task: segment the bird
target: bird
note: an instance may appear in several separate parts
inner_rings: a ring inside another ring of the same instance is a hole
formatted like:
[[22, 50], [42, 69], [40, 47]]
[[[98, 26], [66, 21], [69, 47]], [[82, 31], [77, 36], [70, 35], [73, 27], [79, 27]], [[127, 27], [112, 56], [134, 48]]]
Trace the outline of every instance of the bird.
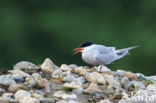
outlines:
[[108, 47], [103, 45], [97, 44], [95, 44], [89, 41], [85, 41], [87, 42], [83, 42], [78, 48], [74, 49], [74, 51], [73, 55], [74, 55], [81, 52], [83, 61], [93, 66], [93, 70], [94, 68], [94, 66], [99, 65], [101, 65], [99, 73], [100, 73], [103, 65], [108, 65], [115, 61], [120, 59], [127, 55], [129, 52], [129, 50], [139, 47], [139, 45], [135, 46], [132, 46], [127, 48], [121, 49], [117, 49], [114, 47]]

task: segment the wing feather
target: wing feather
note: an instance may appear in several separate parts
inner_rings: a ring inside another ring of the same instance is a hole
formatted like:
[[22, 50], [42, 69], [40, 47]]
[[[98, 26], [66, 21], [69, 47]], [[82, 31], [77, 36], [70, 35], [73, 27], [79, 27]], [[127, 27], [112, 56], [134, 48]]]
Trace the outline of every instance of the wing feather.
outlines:
[[100, 48], [99, 46], [98, 51], [98, 53], [95, 57], [96, 61], [100, 62], [99, 63], [104, 65], [109, 64], [114, 60], [115, 54], [115, 47], [106, 47]]

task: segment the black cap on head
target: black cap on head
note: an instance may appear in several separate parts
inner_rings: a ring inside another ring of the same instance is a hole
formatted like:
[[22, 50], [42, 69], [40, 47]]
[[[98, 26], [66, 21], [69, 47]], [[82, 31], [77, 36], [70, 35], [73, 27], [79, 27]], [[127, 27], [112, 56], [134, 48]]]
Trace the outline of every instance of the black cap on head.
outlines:
[[93, 44], [94, 43], [88, 41], [83, 43], [79, 46], [81, 47], [85, 47], [89, 46]]

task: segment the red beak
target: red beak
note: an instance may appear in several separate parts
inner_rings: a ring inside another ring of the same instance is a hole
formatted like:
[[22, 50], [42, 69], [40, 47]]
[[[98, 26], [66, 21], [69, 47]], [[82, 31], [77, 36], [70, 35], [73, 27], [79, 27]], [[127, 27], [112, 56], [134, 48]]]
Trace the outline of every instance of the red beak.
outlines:
[[84, 49], [80, 48], [78, 48], [74, 49], [75, 52], [73, 54], [73, 55], [78, 53], [82, 51]]

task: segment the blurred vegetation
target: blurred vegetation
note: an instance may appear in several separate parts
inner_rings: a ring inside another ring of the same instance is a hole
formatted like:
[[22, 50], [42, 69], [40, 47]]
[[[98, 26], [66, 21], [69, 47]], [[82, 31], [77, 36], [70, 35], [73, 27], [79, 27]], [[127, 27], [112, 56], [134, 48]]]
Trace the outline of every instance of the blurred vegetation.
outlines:
[[143, 73], [147, 75], [152, 75], [156, 74], [155, 68], [156, 66], [155, 59], [156, 61], [156, 1], [154, 0], [106, 0], [67, 0], [63, 1], [57, 0], [2, 0], [0, 3], [0, 68], [12, 69], [12, 66], [18, 62], [24, 60], [32, 62], [36, 64], [41, 64], [46, 57], [51, 58], [54, 62], [58, 66], [63, 63], [69, 64], [86, 65], [81, 59], [80, 54], [72, 57], [72, 49], [76, 48], [81, 42], [86, 41], [91, 41], [95, 43], [102, 44], [108, 46], [114, 46], [118, 48], [122, 48], [137, 45], [141, 45], [141, 47], [137, 49], [131, 51], [131, 55], [119, 60], [112, 64], [108, 66], [110, 68], [114, 70], [119, 69], [124, 69], [135, 72], [139, 72]]

